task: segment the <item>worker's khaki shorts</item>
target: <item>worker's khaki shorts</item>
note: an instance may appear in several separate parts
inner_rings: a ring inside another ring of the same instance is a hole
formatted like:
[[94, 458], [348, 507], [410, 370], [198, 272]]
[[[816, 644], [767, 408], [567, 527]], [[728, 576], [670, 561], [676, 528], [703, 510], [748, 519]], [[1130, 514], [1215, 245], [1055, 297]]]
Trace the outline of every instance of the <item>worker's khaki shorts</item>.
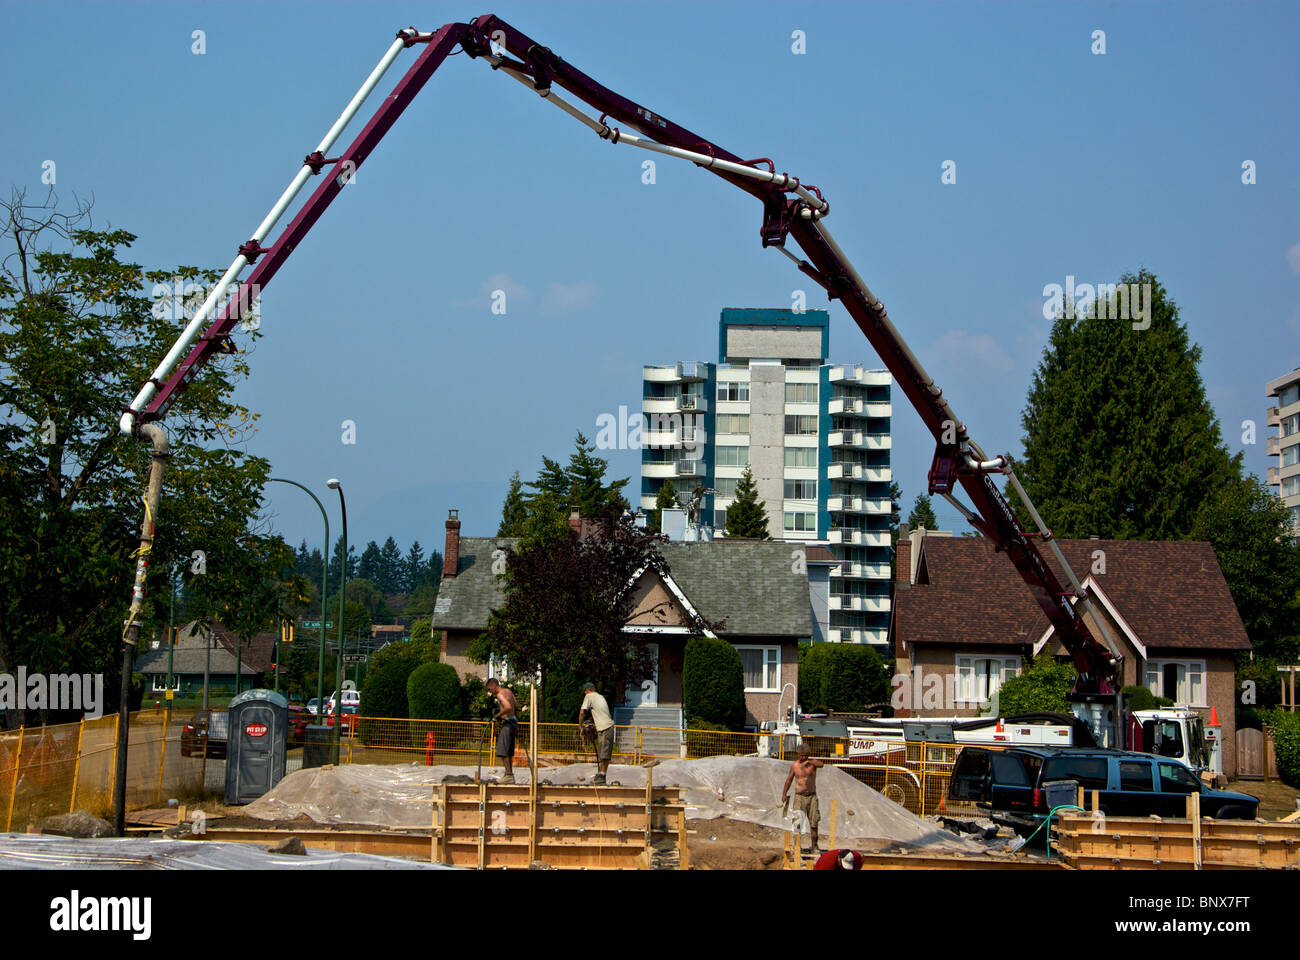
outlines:
[[809, 795], [795, 793], [793, 797], [791, 812], [802, 812], [807, 819], [809, 826], [813, 832], [817, 829], [820, 817], [819, 812], [818, 798], [815, 794]]
[[602, 731], [598, 731], [596, 738], [596, 753], [598, 761], [611, 761], [615, 738], [615, 727], [611, 726]]

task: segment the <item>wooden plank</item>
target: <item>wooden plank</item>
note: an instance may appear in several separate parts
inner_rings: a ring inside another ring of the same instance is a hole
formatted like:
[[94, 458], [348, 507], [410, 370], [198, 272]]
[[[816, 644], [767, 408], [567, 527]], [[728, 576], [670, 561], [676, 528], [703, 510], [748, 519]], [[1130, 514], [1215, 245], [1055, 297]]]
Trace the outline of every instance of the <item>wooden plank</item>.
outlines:
[[837, 798], [832, 796], [830, 810], [829, 849], [836, 849], [836, 830], [837, 808]]
[[487, 784], [482, 782], [479, 786], [479, 799], [477, 832], [477, 869], [484, 869], [486, 862], [485, 848]]
[[685, 810], [678, 810], [678, 828], [679, 870], [690, 870], [690, 859], [687, 838]]

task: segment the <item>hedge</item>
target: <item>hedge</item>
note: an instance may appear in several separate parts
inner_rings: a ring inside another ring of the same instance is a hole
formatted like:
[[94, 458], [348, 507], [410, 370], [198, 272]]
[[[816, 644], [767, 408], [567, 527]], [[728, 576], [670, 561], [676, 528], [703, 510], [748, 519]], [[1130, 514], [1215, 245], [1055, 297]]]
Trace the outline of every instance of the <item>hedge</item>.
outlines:
[[730, 730], [740, 730], [744, 727], [746, 716], [743, 669], [739, 653], [730, 643], [719, 639], [696, 637], [689, 640], [685, 649], [682, 680], [684, 714], [689, 717], [720, 725]]
[[800, 645], [799, 677], [801, 705], [806, 712], [861, 712], [869, 706], [888, 702], [891, 695], [888, 672], [878, 653], [869, 646], [857, 644], [820, 643]]
[[374, 654], [369, 664], [361, 689], [361, 707], [362, 719], [360, 737], [364, 743], [383, 742], [384, 729], [370, 730], [364, 718], [393, 718], [404, 719], [408, 717], [407, 683], [414, 670], [422, 664], [439, 660], [439, 643], [432, 641], [410, 641], [390, 644]]
[[1300, 714], [1278, 709], [1271, 712], [1268, 719], [1273, 729], [1275, 754], [1279, 773], [1283, 782], [1300, 790]]
[[546, 723], [577, 723], [578, 712], [583, 698], [581, 683], [572, 671], [565, 669], [554, 669], [544, 676], [541, 688], [542, 718]]
[[1143, 711], [1172, 706], [1174, 702], [1170, 698], [1157, 697], [1147, 688], [1143, 686], [1126, 686], [1121, 688], [1121, 693], [1129, 695], [1129, 711]]

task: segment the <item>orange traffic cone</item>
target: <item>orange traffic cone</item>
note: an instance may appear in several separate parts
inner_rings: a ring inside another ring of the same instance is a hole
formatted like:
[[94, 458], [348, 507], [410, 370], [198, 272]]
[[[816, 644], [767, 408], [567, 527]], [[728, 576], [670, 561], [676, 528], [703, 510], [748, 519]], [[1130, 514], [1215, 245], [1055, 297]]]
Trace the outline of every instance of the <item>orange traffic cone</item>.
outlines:
[[996, 733], [1003, 733], [1003, 723], [1001, 718], [999, 717], [997, 722], [996, 729]]
[[1217, 707], [1213, 706], [1211, 707], [1210, 726], [1217, 726], [1219, 722], [1217, 718]]

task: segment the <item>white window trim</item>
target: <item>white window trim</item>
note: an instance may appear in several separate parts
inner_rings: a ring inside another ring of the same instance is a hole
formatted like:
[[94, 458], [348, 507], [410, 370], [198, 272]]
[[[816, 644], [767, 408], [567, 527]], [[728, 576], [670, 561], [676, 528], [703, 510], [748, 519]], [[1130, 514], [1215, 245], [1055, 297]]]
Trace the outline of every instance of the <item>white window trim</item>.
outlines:
[[962, 675], [963, 668], [970, 670], [972, 685], [974, 680], [974, 662], [979, 661], [1001, 661], [1002, 665], [1000, 673], [999, 687], [1012, 677], [1020, 674], [1023, 669], [1022, 657], [1016, 656], [1004, 656], [971, 654], [971, 655], [955, 655], [955, 670], [957, 679], [955, 703], [981, 706], [990, 702], [990, 698], [980, 699], [973, 696], [967, 697], [963, 688]]
[[[1177, 704], [1185, 704], [1177, 697], [1177, 691], [1174, 691], [1174, 697], [1162, 692], [1164, 683], [1163, 668], [1168, 665], [1180, 665], [1186, 668], [1198, 668], [1201, 676], [1201, 703], [1186, 703], [1187, 706], [1205, 708], [1209, 707], [1208, 689], [1209, 679], [1206, 660], [1172, 658], [1148, 659], [1144, 667], [1143, 683], [1154, 695], [1171, 699]], [[1152, 670], [1156, 672], [1156, 690], [1146, 682], [1146, 672]]]
[[[754, 650], [762, 652], [764, 667], [772, 666], [775, 672], [775, 678], [776, 686], [768, 687], [745, 687], [745, 693], [780, 693], [782, 688], [780, 685], [783, 665], [780, 645], [747, 645], [738, 644], [734, 647], [737, 651], [746, 650]], [[768, 652], [775, 652], [775, 664], [768, 664]]]

